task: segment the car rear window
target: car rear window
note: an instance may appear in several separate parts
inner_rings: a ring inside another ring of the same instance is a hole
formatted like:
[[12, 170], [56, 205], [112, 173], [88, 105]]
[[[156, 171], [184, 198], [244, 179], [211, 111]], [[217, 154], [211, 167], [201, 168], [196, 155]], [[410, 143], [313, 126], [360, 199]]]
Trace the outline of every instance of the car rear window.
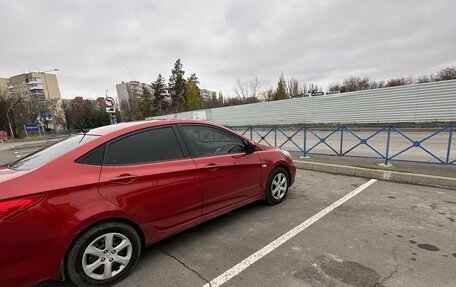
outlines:
[[99, 137], [99, 135], [79, 134], [45, 148], [37, 151], [19, 160], [8, 165], [8, 168], [16, 170], [31, 170], [39, 167], [44, 165], [49, 162], [78, 147]]

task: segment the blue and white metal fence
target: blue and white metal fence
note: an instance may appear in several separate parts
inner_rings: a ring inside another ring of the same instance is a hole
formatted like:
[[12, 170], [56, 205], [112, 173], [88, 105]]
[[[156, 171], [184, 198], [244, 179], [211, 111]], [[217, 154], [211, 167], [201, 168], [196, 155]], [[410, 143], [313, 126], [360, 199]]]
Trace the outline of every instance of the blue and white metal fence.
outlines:
[[256, 142], [300, 153], [305, 156], [310, 155], [322, 155], [345, 156], [365, 158], [372, 158], [382, 160], [385, 164], [391, 161], [400, 161], [441, 164], [448, 165], [456, 165], [456, 141], [453, 134], [456, 129], [456, 124], [443, 124], [441, 125], [366, 125], [313, 126], [305, 125], [292, 127], [280, 126], [263, 126], [229, 127]]

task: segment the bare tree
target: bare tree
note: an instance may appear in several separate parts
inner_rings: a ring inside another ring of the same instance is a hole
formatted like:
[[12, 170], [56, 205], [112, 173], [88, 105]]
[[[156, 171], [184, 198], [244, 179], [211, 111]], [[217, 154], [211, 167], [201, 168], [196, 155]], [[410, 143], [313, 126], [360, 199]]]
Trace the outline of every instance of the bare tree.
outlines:
[[240, 98], [252, 98], [256, 99], [257, 98], [259, 94], [260, 86], [259, 81], [257, 77], [255, 77], [249, 80], [245, 81], [244, 81], [238, 78], [236, 78], [236, 84], [234, 88], [233, 89], [236, 95]]
[[294, 78], [289, 79], [287, 85], [288, 95], [292, 98], [293, 98], [301, 96], [300, 85], [298, 80]]
[[318, 86], [317, 84], [311, 83], [308, 86], [308, 93], [313, 94], [313, 93], [322, 92], [322, 87]]
[[259, 94], [260, 85], [259, 82], [258, 77], [255, 76], [254, 78], [250, 79], [249, 83], [250, 89], [250, 93], [249, 97], [257, 98]]
[[268, 90], [262, 92], [262, 97], [264, 101], [271, 101], [276, 100], [276, 93], [274, 89], [273, 88], [269, 88]]
[[456, 67], [447, 67], [438, 72], [437, 76], [435, 80], [438, 81], [449, 80], [456, 79]]
[[241, 79], [237, 78], [236, 79], [236, 85], [233, 89], [236, 95], [241, 98], [247, 98], [249, 94], [249, 85], [247, 81], [242, 81]]
[[301, 85], [300, 83], [299, 93], [301, 97], [304, 97], [308, 96], [309, 92], [308, 87], [306, 83], [302, 83]]
[[328, 90], [328, 91], [333, 92], [340, 92], [341, 88], [341, 84], [338, 82], [334, 83], [333, 83], [329, 85]]
[[360, 90], [364, 90], [369, 89], [370, 84], [370, 80], [366, 77], [362, 78], [358, 77], [352, 77], [346, 78], [343, 82], [342, 86], [345, 87], [345, 88], [347, 92]]
[[400, 86], [405, 85], [404, 79], [402, 78], [393, 78], [387, 81], [385, 86], [388, 87]]
[[427, 83], [432, 81], [433, 75], [427, 76], [429, 75], [422, 75], [424, 76], [420, 76], [416, 79], [416, 83]]

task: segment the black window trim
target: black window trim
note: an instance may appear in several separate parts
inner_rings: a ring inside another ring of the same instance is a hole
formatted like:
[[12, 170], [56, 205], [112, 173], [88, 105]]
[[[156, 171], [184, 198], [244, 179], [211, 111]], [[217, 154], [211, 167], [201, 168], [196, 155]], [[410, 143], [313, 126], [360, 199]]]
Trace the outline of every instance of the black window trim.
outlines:
[[247, 152], [241, 152], [229, 154], [214, 155], [206, 156], [194, 156], [194, 152], [190, 151], [188, 140], [185, 136], [183, 136], [184, 132], [182, 128], [184, 126], [197, 126], [202, 127], [211, 128], [215, 129], [232, 136], [239, 139], [239, 140], [243, 142], [245, 146], [247, 145], [247, 141], [242, 137], [233, 132], [228, 131], [222, 128], [215, 126], [206, 124], [192, 123], [184, 123], [180, 124], [177, 124], [177, 128], [183, 141], [184, 142], [187, 149], [191, 158], [202, 158], [217, 157], [231, 155], [235, 155], [244, 154]]
[[[75, 163], [79, 164], [97, 166], [103, 166], [104, 158], [105, 152], [106, 154], [106, 149], [107, 143], [105, 142], [93, 148], [81, 156], [74, 160]], [[92, 164], [84, 162], [84, 161], [92, 152], [101, 147], [103, 147], [103, 155], [100, 164]]]
[[[164, 162], [177, 161], [183, 160], [191, 158], [186, 146], [183, 142], [182, 137], [177, 129], [175, 124], [170, 124], [168, 125], [162, 125], [145, 128], [133, 131], [115, 138], [105, 143], [106, 147], [105, 148], [102, 165], [105, 166], [113, 166], [111, 167], [120, 166], [130, 166], [150, 164], [160, 163]], [[154, 161], [150, 161], [134, 163], [120, 164], [111, 164], [107, 163], [107, 158], [109, 153], [109, 149], [111, 144], [128, 137], [141, 133], [146, 132], [152, 130], [161, 129], [164, 128], [171, 128], [175, 136], [184, 157], [177, 159], [164, 160]]]

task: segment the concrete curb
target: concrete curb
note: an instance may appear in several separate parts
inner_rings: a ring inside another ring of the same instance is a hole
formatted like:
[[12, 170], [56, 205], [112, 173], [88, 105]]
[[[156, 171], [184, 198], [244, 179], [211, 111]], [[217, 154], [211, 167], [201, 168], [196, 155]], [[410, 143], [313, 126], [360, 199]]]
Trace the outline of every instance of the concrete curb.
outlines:
[[413, 184], [452, 189], [456, 189], [456, 178], [443, 177], [430, 175], [418, 174], [394, 171], [380, 170], [356, 167], [314, 162], [306, 161], [299, 161], [295, 160], [294, 162], [297, 168], [301, 169], [324, 172], [347, 175], [391, 181], [396, 182]]

